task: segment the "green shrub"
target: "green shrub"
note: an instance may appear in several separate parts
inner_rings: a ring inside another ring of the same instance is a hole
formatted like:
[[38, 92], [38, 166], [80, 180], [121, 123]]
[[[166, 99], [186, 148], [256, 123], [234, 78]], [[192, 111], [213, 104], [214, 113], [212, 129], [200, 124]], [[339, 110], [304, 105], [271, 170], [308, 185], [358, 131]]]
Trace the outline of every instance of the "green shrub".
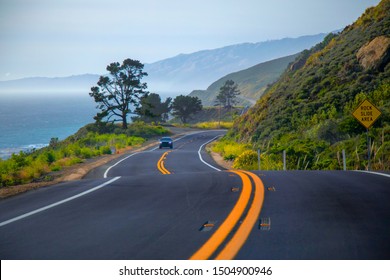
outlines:
[[53, 166], [49, 169], [52, 171], [53, 171], [53, 172], [62, 170], [62, 167], [57, 165]]
[[101, 154], [111, 154], [112, 152], [110, 147], [108, 146], [104, 146], [100, 147], [100, 150]]
[[215, 142], [212, 146], [212, 150], [217, 153], [221, 154], [222, 157], [226, 160], [233, 160], [243, 153], [246, 150], [250, 149], [250, 146], [246, 144], [241, 144], [231, 140], [227, 140], [223, 138], [223, 139], [220, 140]]
[[198, 123], [192, 126], [194, 127], [202, 129], [228, 129], [232, 128], [233, 124], [233, 122], [221, 122], [216, 121], [212, 122], [204, 122]]
[[88, 159], [94, 156], [94, 154], [92, 150], [91, 149], [91, 148], [90, 148], [85, 147], [81, 148], [81, 157], [87, 159]]
[[261, 154], [261, 170], [281, 170], [283, 169], [283, 165], [282, 158], [281, 154]]
[[258, 169], [258, 155], [255, 151], [249, 150], [248, 150], [244, 152], [235, 159], [233, 164], [233, 168], [239, 169], [250, 170], [254, 170]]

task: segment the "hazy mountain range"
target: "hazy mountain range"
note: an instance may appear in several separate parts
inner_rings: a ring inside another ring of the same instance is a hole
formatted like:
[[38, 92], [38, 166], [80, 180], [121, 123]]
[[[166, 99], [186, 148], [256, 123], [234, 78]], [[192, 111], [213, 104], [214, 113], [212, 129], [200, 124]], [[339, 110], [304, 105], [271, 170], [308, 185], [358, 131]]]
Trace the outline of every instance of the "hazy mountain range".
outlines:
[[2, 92], [6, 93], [7, 92], [13, 93], [14, 92], [39, 93], [62, 92], [80, 92], [89, 91], [90, 87], [96, 84], [100, 76], [96, 74], [84, 74], [82, 75], [75, 75], [67, 77], [57, 77], [53, 78], [43, 77], [36, 77], [5, 81], [0, 81], [0, 93]]
[[[294, 54], [311, 47], [322, 40], [327, 34], [318, 34], [316, 35], [304, 36], [296, 38], [288, 38], [257, 43], [247, 43], [229, 46], [211, 50], [204, 50], [189, 54], [182, 54], [153, 63], [149, 64], [145, 64], [145, 70], [149, 75], [145, 80], [148, 84], [149, 90], [155, 92], [179, 92], [187, 94], [196, 89], [205, 89], [213, 82], [227, 74], [245, 69], [266, 61]], [[89, 92], [91, 86], [95, 86], [100, 75], [96, 74], [86, 74], [67, 77], [52, 78], [40, 77], [29, 78], [7, 81], [0, 81], [0, 92]]]
[[229, 46], [211, 50], [205, 50], [189, 54], [181, 54], [175, 57], [146, 65], [145, 68], [149, 74], [148, 83], [152, 88], [165, 91], [183, 91], [187, 93], [195, 89], [205, 89], [212, 83], [218, 79], [228, 74], [248, 68], [263, 62], [298, 53], [305, 49], [308, 49], [323, 40], [326, 34], [319, 34], [310, 36], [304, 36], [297, 38], [288, 38], [257, 43], [247, 43]]

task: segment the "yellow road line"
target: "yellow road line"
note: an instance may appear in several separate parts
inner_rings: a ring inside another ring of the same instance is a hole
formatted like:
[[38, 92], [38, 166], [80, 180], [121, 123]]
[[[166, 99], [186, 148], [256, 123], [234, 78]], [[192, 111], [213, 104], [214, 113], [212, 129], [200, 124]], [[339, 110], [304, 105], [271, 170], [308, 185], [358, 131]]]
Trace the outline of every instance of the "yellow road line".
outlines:
[[223, 223], [218, 229], [201, 248], [190, 257], [190, 260], [204, 260], [209, 258], [218, 248], [226, 238], [232, 230], [239, 220], [243, 213], [249, 201], [251, 193], [251, 183], [249, 177], [245, 175], [241, 172], [235, 171], [229, 171], [239, 175], [243, 183], [242, 191], [238, 200], [234, 207], [228, 216]]
[[234, 235], [215, 259], [219, 260], [226, 260], [233, 259], [246, 241], [253, 227], [256, 222], [261, 210], [263, 204], [264, 198], [264, 186], [261, 180], [254, 174], [249, 172], [241, 171], [251, 177], [255, 184], [255, 188], [254, 197], [252, 203], [248, 212], [245, 218], [240, 226]]
[[158, 162], [157, 165], [158, 170], [163, 174], [172, 174], [165, 168], [164, 164], [164, 160], [166, 156], [168, 153], [169, 152], [165, 152], [161, 157]]
[[161, 161], [161, 167], [165, 172], [165, 174], [172, 174], [165, 168], [164, 164], [164, 161]]

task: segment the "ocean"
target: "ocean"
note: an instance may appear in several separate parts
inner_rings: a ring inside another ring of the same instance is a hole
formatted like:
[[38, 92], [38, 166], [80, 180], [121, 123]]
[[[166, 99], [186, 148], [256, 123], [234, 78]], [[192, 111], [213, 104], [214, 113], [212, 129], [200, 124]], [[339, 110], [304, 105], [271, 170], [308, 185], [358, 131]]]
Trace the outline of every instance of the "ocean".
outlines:
[[0, 158], [5, 159], [9, 157], [14, 153], [31, 150], [35, 148], [41, 148], [47, 145], [52, 137], [57, 137], [62, 140], [78, 131], [82, 127], [87, 124], [94, 122], [93, 118], [96, 114], [95, 103], [93, 99], [86, 93], [74, 93], [70, 94], [58, 93], [47, 94], [25, 93], [0, 93]]
[[[13, 153], [18, 153], [21, 151], [29, 151], [47, 146], [51, 138], [56, 137], [62, 140], [73, 134], [86, 124], [93, 123], [97, 111], [95, 101], [86, 93], [52, 93], [48, 94], [38, 93], [8, 93], [0, 92], [0, 158], [3, 159], [9, 158]], [[163, 100], [169, 96], [173, 97], [179, 93], [161, 93], [160, 95]]]

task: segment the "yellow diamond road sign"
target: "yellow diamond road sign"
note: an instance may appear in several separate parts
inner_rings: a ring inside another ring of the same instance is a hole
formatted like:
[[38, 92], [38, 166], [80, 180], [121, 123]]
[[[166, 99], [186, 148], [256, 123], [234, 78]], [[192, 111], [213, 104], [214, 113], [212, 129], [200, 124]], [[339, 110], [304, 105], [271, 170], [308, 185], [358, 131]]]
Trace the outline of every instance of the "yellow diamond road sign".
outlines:
[[369, 101], [366, 99], [357, 107], [353, 113], [353, 115], [362, 125], [368, 129], [372, 126], [374, 122], [378, 119], [381, 114], [381, 111], [377, 108]]

